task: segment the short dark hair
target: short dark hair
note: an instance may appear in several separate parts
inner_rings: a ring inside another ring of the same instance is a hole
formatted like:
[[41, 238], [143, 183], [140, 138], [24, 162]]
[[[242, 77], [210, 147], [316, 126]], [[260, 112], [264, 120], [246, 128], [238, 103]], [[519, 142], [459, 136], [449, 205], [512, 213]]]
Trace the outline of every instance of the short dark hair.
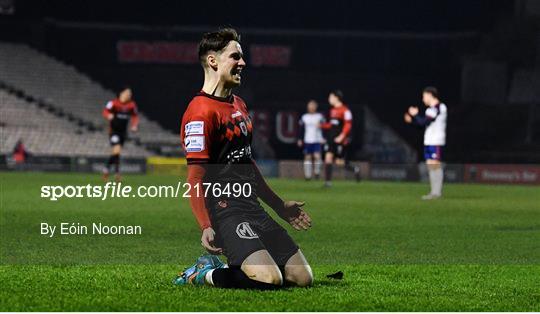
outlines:
[[202, 38], [198, 46], [198, 54], [200, 62], [204, 67], [205, 63], [205, 58], [208, 54], [209, 51], [213, 51], [218, 52], [225, 48], [229, 43], [231, 41], [236, 41], [240, 43], [240, 36], [235, 29], [231, 28], [222, 28], [217, 31], [205, 33]]
[[117, 94], [119, 97], [121, 93], [128, 89], [131, 90], [133, 89], [128, 85], [122, 85], [120, 89], [118, 90]]
[[338, 89], [335, 89], [330, 92], [332, 94], [334, 94], [342, 103], [344, 100], [344, 95], [342, 91]]
[[423, 89], [423, 93], [428, 93], [432, 95], [435, 98], [439, 99], [439, 93], [437, 88], [432, 86], [428, 86]]

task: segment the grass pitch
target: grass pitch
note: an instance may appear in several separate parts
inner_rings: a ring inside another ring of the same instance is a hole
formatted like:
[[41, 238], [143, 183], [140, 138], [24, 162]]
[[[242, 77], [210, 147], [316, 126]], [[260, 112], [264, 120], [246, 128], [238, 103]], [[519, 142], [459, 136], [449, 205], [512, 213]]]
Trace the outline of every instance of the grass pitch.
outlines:
[[[169, 283], [181, 268], [192, 263], [202, 250], [199, 244], [199, 232], [186, 199], [168, 198], [84, 199], [62, 199], [56, 202], [40, 198], [41, 185], [73, 185], [102, 184], [98, 176], [83, 174], [1, 173], [0, 310], [5, 311], [540, 311], [540, 188], [527, 186], [446, 185], [444, 199], [425, 203], [418, 198], [428, 189], [420, 183], [338, 182], [329, 190], [321, 189], [321, 183], [289, 180], [269, 180], [272, 187], [286, 199], [305, 200], [307, 210], [315, 222], [309, 232], [289, 231], [301, 247], [312, 266], [315, 276], [315, 286], [305, 289], [291, 288], [268, 292], [228, 290], [205, 287], [176, 287]], [[144, 234], [135, 236], [71, 235], [48, 237], [39, 234], [42, 221], [51, 224], [63, 222], [141, 225]], [[163, 176], [125, 176], [124, 183], [132, 186], [166, 184], [176, 185], [178, 178]], [[325, 275], [340, 270], [344, 272], [344, 280], [327, 279]]]

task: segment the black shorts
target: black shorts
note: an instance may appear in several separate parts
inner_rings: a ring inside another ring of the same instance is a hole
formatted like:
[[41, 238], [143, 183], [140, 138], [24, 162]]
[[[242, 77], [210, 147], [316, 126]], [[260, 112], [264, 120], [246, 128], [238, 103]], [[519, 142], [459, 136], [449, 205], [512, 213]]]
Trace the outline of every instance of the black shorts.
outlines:
[[347, 145], [339, 144], [332, 141], [328, 141], [324, 146], [324, 150], [326, 154], [326, 152], [331, 152], [336, 157], [334, 158], [345, 159], [346, 157]]
[[278, 266], [284, 266], [290, 258], [298, 251], [299, 247], [288, 234], [286, 230], [274, 220], [262, 209], [248, 213], [242, 212], [217, 219], [213, 222], [213, 226], [216, 233], [216, 246], [224, 249], [224, 254], [227, 258], [230, 266], [240, 266], [247, 257], [258, 250], [267, 250]]
[[126, 133], [118, 132], [114, 132], [110, 134], [109, 138], [110, 144], [111, 146], [118, 145], [123, 145], [126, 138]]

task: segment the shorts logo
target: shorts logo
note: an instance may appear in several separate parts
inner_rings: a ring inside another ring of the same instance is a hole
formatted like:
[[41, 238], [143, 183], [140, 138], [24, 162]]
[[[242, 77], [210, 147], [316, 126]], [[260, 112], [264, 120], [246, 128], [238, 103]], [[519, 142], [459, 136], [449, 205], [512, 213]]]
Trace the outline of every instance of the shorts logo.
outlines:
[[110, 141], [113, 143], [118, 143], [119, 141], [119, 136], [117, 135], [112, 135]]
[[184, 142], [186, 152], [200, 152], [204, 150], [205, 146], [205, 137], [203, 136], [195, 136], [191, 135], [193, 136], [186, 136]]
[[251, 228], [248, 222], [243, 222], [237, 225], [236, 232], [239, 237], [245, 239], [253, 239], [258, 238], [258, 236]]
[[192, 135], [200, 135], [204, 134], [204, 121], [193, 121], [191, 122], [186, 124], [185, 127], [185, 136]]

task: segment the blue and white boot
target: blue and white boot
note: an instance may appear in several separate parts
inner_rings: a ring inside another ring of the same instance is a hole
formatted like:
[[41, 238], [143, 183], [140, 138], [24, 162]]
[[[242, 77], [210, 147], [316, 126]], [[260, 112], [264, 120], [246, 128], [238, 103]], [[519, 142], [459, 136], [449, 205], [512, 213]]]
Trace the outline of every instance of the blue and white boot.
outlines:
[[205, 275], [211, 270], [221, 268], [225, 268], [228, 266], [220, 260], [218, 256], [214, 255], [207, 254], [201, 256], [196, 260], [195, 264], [187, 268], [181, 273], [173, 280], [173, 284], [178, 285], [184, 285], [188, 284], [197, 285], [205, 285]]

